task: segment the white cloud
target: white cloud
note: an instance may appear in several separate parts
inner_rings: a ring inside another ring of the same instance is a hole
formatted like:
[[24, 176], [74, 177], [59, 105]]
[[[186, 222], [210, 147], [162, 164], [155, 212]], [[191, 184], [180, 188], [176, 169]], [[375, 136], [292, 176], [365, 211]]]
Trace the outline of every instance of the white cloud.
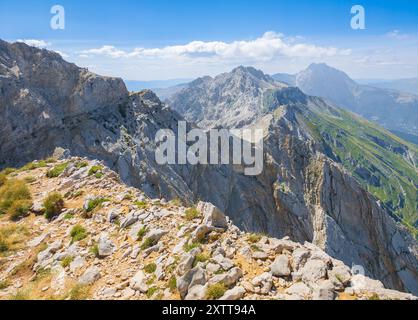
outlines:
[[19, 39], [15, 41], [18, 42], [22, 42], [30, 46], [32, 46], [40, 48], [45, 48], [50, 46], [52, 44], [43, 40], [29, 39]]
[[111, 45], [107, 45], [100, 48], [84, 50], [80, 52], [80, 56], [95, 56], [99, 55], [114, 58], [130, 58], [149, 59], [153, 58], [162, 59], [180, 59], [201, 60], [248, 61], [270, 61], [278, 57], [291, 57], [314, 58], [351, 55], [351, 50], [347, 49], [340, 49], [333, 47], [326, 47], [310, 44], [297, 42], [298, 38], [286, 38], [281, 34], [271, 31], [254, 40], [249, 40], [229, 42], [215, 41], [210, 42], [198, 41], [194, 41], [184, 45], [180, 45], [168, 46], [160, 48], [136, 48], [131, 51], [126, 51], [118, 49]]
[[99, 55], [108, 56], [113, 58], [117, 58], [126, 57], [129, 55], [124, 51], [116, 49], [114, 46], [108, 45], [106, 45], [102, 47], [97, 49], [90, 49], [81, 51], [80, 57], [87, 57], [93, 55]]
[[404, 34], [399, 30], [392, 30], [386, 34], [387, 37], [398, 40], [405, 40], [409, 38], [410, 36], [408, 34]]
[[61, 57], [65, 59], [70, 57], [69, 56], [69, 55], [61, 51], [57, 50], [52, 50], [55, 52], [59, 54], [60, 56], [61, 54]]

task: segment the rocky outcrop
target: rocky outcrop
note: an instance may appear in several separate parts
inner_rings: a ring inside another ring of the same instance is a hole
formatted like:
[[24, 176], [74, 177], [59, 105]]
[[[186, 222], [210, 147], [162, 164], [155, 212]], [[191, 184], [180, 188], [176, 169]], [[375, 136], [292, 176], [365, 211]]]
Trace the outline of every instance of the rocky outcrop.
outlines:
[[[120, 182], [115, 173], [104, 167], [102, 176], [87, 176], [80, 174], [83, 170], [104, 164], [77, 158], [70, 158], [60, 162], [50, 163], [43, 167], [30, 170], [24, 169], [8, 175], [7, 179], [26, 179], [31, 176], [37, 177], [28, 184], [34, 200], [41, 202], [50, 191], [57, 190], [64, 195], [65, 206], [60, 215], [51, 220], [33, 212], [16, 223], [3, 216], [0, 220], [0, 235], [6, 229], [13, 233], [15, 246], [3, 252], [7, 257], [0, 259], [0, 300], [23, 296], [27, 299], [89, 299], [106, 300], [110, 299], [131, 300], [162, 299], [211, 300], [287, 300], [304, 299], [309, 300], [388, 299], [417, 300], [413, 295], [386, 289], [381, 282], [362, 275], [359, 271], [330, 256], [318, 247], [310, 243], [299, 243], [291, 241], [287, 237], [282, 239], [247, 233], [241, 230], [213, 204], [201, 202], [196, 216], [191, 221], [186, 212], [188, 208], [172, 203], [146, 197], [140, 190], [128, 187]], [[140, 220], [142, 227], [133, 235], [134, 226], [121, 229], [116, 222], [108, 219], [109, 212], [117, 212], [121, 220], [138, 210], [140, 205], [146, 218]], [[107, 199], [91, 211], [90, 217], [85, 216], [84, 199]], [[68, 169], [56, 178], [49, 178], [45, 175], [51, 168], [68, 162]], [[198, 243], [193, 240], [192, 233], [203, 225], [212, 228]], [[85, 236], [76, 238], [71, 231], [85, 229]], [[156, 243], [159, 248], [150, 254], [146, 251]], [[214, 217], [223, 227], [213, 227]], [[132, 254], [139, 246], [137, 254]]]

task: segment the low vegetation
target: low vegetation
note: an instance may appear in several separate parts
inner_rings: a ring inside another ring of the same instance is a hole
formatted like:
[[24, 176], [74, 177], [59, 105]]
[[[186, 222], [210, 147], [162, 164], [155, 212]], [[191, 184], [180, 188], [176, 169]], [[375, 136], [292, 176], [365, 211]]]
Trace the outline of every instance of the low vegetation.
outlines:
[[192, 243], [186, 243], [183, 248], [185, 252], [189, 252], [194, 249], [199, 247], [201, 245], [198, 243], [194, 242]]
[[146, 209], [150, 206], [149, 205], [146, 201], [137, 201], [133, 203], [139, 208], [137, 209]]
[[256, 243], [260, 241], [263, 235], [258, 233], [253, 233], [248, 236], [247, 241], [251, 243]]
[[30, 233], [25, 226], [15, 224], [12, 224], [0, 227], [0, 255], [6, 255], [10, 252], [13, 252], [20, 249], [24, 247], [26, 240]]
[[89, 170], [88, 174], [89, 176], [93, 176], [93, 175], [97, 178], [101, 178], [103, 175], [103, 171], [102, 173], [103, 167], [104, 166], [98, 165], [93, 165]]
[[57, 165], [53, 168], [46, 173], [48, 174], [46, 174], [48, 178], [55, 178], [60, 176], [67, 168], [69, 164], [69, 163], [65, 162], [67, 163], [62, 163]]
[[89, 298], [91, 294], [90, 293], [90, 289], [92, 289], [88, 286], [79, 284], [76, 284], [68, 293], [66, 299], [71, 300], [85, 300]]
[[186, 210], [185, 215], [186, 220], [190, 221], [195, 219], [199, 217], [200, 215], [199, 211], [194, 207], [193, 207]]
[[48, 195], [45, 199], [43, 203], [43, 205], [45, 209], [45, 217], [50, 220], [61, 213], [63, 209], [65, 204], [62, 195], [56, 192], [53, 192]]
[[75, 225], [70, 232], [70, 235], [72, 239], [72, 242], [75, 242], [80, 241], [86, 238], [87, 236], [87, 231], [84, 227], [80, 225]]
[[0, 188], [0, 214], [8, 214], [11, 220], [16, 220], [24, 216], [29, 212], [32, 205], [32, 198], [29, 189], [26, 184], [23, 180], [11, 179], [5, 182]]
[[157, 265], [155, 263], [151, 263], [147, 265], [144, 268], [144, 270], [145, 272], [150, 274], [155, 272], [157, 267]]
[[227, 289], [225, 285], [222, 283], [219, 283], [211, 285], [207, 288], [206, 294], [206, 298], [209, 300], [216, 300], [222, 297], [225, 293]]
[[0, 290], [3, 290], [9, 287], [10, 285], [10, 281], [6, 280], [2, 280], [1, 282], [0, 280]]
[[193, 267], [197, 266], [197, 264], [201, 262], [203, 263], [209, 260], [210, 258], [211, 257], [207, 254], [203, 253], [198, 253], [195, 258], [194, 262], [193, 263]]
[[172, 291], [172, 293], [176, 291], [177, 287], [177, 280], [176, 276], [172, 275], [174, 276], [171, 276], [168, 282], [168, 287], [170, 291], [171, 293]]
[[69, 267], [72, 262], [73, 262], [74, 258], [71, 256], [66, 256], [61, 262], [61, 266], [64, 268]]
[[156, 243], [157, 242], [150, 238], [145, 238], [142, 243], [140, 247], [142, 249], [140, 250], [145, 250], [155, 245]]
[[143, 227], [139, 230], [137, 234], [139, 242], [140, 241], [142, 241], [147, 232], [147, 228], [145, 226]]
[[0, 187], [2, 187], [7, 181], [7, 175], [3, 173], [0, 173]]
[[16, 221], [28, 215], [31, 209], [32, 205], [33, 204], [31, 200], [18, 200], [14, 202], [13, 203], [7, 212], [8, 215], [10, 220], [15, 221]]
[[98, 258], [100, 257], [99, 253], [99, 249], [98, 244], [94, 244], [90, 249], [90, 253], [94, 255], [97, 259]]
[[97, 208], [101, 206], [104, 203], [109, 201], [108, 199], [104, 198], [92, 198], [94, 199], [90, 199], [87, 204], [87, 208], [85, 208], [85, 212], [89, 213], [93, 211]]

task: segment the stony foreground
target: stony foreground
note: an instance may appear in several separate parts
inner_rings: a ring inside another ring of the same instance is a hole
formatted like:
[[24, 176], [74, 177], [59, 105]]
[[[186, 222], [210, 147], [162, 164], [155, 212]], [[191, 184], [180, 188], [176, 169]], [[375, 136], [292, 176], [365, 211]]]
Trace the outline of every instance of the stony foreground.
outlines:
[[[198, 299], [219, 299], [226, 300], [249, 299], [289, 300], [300, 299], [342, 300], [371, 299], [418, 299], [412, 295], [385, 289], [381, 283], [359, 274], [352, 275], [350, 268], [333, 258], [311, 243], [298, 244], [288, 239], [273, 239], [263, 235], [246, 233], [240, 230], [212, 204], [199, 202], [195, 209], [183, 207], [180, 202], [146, 198], [141, 191], [121, 184], [116, 174], [97, 162], [79, 158], [72, 158], [66, 160], [37, 163], [9, 173], [6, 178], [25, 180], [30, 189], [33, 202], [30, 214], [17, 221], [11, 221], [7, 215], [0, 216], [0, 233], [8, 244], [0, 254], [0, 299], [7, 299]], [[58, 192], [64, 196], [64, 209], [53, 219], [46, 219], [43, 213], [43, 200], [52, 192]], [[57, 176], [47, 178], [47, 172], [59, 168]]]

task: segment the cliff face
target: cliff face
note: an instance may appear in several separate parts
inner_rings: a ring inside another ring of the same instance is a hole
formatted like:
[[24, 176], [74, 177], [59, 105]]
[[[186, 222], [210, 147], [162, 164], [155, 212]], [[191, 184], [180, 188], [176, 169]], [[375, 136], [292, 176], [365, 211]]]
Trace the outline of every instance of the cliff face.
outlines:
[[[367, 192], [339, 165], [324, 155], [326, 150], [315, 141], [312, 127], [304, 117], [304, 109], [326, 108], [320, 99], [306, 97], [299, 90], [272, 83], [254, 70], [242, 78], [235, 75], [234, 89], [228, 96], [238, 96], [241, 84], [255, 84], [254, 76], [266, 86], [267, 100], [262, 100], [267, 109], [254, 109], [257, 104], [249, 105], [239, 123], [231, 123], [230, 112], [224, 123], [230, 126], [249, 124], [265, 128], [263, 173], [255, 177], [243, 175], [241, 169], [233, 166], [175, 165], [160, 166], [155, 163], [155, 134], [160, 129], [172, 129], [175, 133], [181, 116], [163, 105], [151, 91], [145, 91], [130, 95], [121, 80], [97, 76], [64, 61], [57, 54], [19, 44], [0, 42], [0, 84], [1, 88], [0, 111], [0, 166], [15, 166], [51, 155], [56, 147], [68, 149], [72, 155], [102, 160], [111, 168], [116, 170], [124, 182], [141, 189], [150, 197], [179, 198], [191, 203], [199, 199], [213, 203], [228, 215], [242, 230], [262, 232], [279, 237], [287, 236], [298, 242], [311, 241], [347, 265], [356, 264], [363, 265], [367, 275], [380, 280], [390, 288], [418, 292], [418, 268], [416, 243], [402, 227], [396, 224], [384, 209], [379, 207], [374, 198]], [[247, 92], [258, 96], [259, 92], [255, 88]], [[242, 68], [234, 73], [243, 73]]]

